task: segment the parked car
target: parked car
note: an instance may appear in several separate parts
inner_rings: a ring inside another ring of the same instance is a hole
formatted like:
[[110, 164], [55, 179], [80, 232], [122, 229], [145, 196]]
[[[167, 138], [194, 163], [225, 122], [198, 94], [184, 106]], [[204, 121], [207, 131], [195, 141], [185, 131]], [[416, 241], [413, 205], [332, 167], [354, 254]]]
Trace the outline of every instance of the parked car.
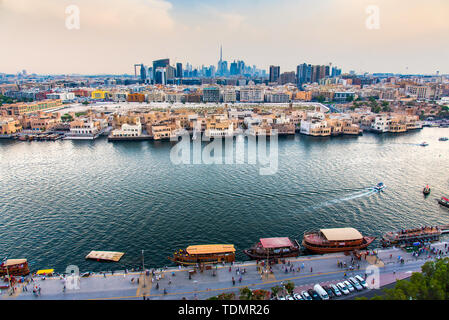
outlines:
[[329, 300], [329, 297], [327, 292], [321, 285], [317, 284], [316, 284], [313, 289], [319, 296], [322, 300]]
[[357, 291], [362, 291], [363, 289], [363, 287], [361, 285], [355, 278], [351, 277], [350, 276], [349, 281], [353, 286], [354, 286]]
[[294, 293], [293, 296], [295, 300], [304, 300], [304, 298], [298, 293]]
[[334, 284], [330, 286], [332, 290], [335, 295], [335, 296], [339, 297], [343, 294], [341, 292], [336, 285], [335, 286]]
[[318, 293], [314, 290], [312, 289], [311, 289], [307, 290], [307, 291], [314, 301], [315, 300], [322, 300]]
[[296, 300], [290, 295], [286, 295], [285, 298], [287, 300]]
[[302, 291], [301, 294], [305, 301], [306, 300], [312, 300], [312, 298], [308, 293], [307, 291]]
[[277, 300], [286, 300], [286, 298], [282, 296], [280, 296], [280, 298], [279, 296]]
[[360, 283], [362, 287], [366, 289], [368, 287], [366, 282], [361, 276], [357, 275], [354, 278]]
[[351, 284], [350, 282], [346, 280], [347, 281], [343, 281], [343, 282], [347, 288], [350, 292], [354, 292], [355, 290], [355, 289]]
[[332, 290], [329, 286], [322, 286], [323, 288], [327, 293], [330, 299], [334, 298], [335, 296], [335, 295]]
[[337, 284], [338, 289], [343, 293], [343, 294], [348, 295], [350, 292], [344, 283], [341, 282]]

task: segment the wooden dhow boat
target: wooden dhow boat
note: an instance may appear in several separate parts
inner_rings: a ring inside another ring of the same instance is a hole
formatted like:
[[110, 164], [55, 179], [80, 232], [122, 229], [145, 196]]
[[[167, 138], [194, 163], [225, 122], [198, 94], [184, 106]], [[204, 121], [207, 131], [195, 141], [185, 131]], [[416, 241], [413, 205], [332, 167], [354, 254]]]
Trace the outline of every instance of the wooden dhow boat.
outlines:
[[0, 264], [0, 276], [24, 276], [29, 274], [30, 272], [28, 265], [27, 259], [7, 259]]
[[287, 237], [279, 237], [275, 238], [261, 238], [259, 242], [250, 248], [243, 251], [246, 255], [252, 259], [256, 260], [273, 259], [285, 258], [290, 257], [295, 257], [299, 255], [300, 251], [300, 247], [296, 240], [293, 242]]
[[179, 265], [214, 264], [226, 262], [225, 263], [235, 262], [235, 249], [233, 244], [209, 244], [207, 245], [196, 245], [190, 246], [185, 249], [181, 249], [173, 253], [173, 257], [169, 257], [168, 259]]
[[437, 226], [426, 226], [418, 228], [410, 229], [403, 229], [395, 231], [388, 232], [382, 236], [381, 242], [382, 246], [386, 247], [394, 245], [410, 245], [416, 242], [429, 242], [438, 241], [443, 231]]
[[306, 249], [312, 252], [320, 254], [350, 251], [365, 249], [367, 247], [377, 238], [374, 237], [363, 236], [359, 231], [353, 228], [332, 228], [330, 229], [321, 229], [318, 231], [304, 233], [304, 236], [302, 244]]

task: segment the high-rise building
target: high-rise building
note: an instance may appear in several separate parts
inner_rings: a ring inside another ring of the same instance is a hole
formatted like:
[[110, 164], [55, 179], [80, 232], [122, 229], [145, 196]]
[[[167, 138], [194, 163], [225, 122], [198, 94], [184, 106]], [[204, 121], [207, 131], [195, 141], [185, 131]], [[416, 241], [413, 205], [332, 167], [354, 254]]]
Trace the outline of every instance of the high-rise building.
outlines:
[[227, 61], [223, 61], [222, 52], [222, 46], [220, 46], [220, 60], [218, 61], [217, 68], [217, 73], [219, 76], [223, 76], [227, 75], [228, 71]]
[[299, 88], [302, 84], [311, 82], [312, 70], [312, 66], [309, 64], [304, 63], [302, 64], [297, 66], [297, 85]]
[[166, 85], [167, 83], [166, 70], [167, 69], [163, 67], [159, 67], [155, 69], [154, 82], [154, 83], [159, 84], [161, 84]]
[[157, 76], [156, 78], [156, 73], [157, 69], [162, 68], [167, 68], [165, 67], [169, 66], [169, 60], [168, 58], [166, 59], [162, 59], [153, 61], [153, 77], [155, 81], [155, 83], [159, 83], [160, 85], [160, 82], [157, 82], [158, 80]]
[[271, 65], [269, 71], [270, 69], [269, 82], [277, 82], [279, 78], [280, 74], [280, 66], [277, 66]]
[[176, 65], [176, 77], [178, 78], [182, 78], [183, 76], [183, 74], [182, 63], [179, 63], [179, 61]]

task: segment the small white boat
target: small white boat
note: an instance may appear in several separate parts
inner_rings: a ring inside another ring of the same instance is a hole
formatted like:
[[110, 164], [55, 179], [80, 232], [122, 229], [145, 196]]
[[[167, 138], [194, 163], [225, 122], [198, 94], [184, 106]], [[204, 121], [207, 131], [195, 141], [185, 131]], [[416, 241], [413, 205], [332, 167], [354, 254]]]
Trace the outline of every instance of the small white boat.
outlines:
[[379, 183], [375, 186], [374, 187], [375, 190], [379, 192], [384, 190], [386, 187], [381, 181], [380, 183]]
[[422, 146], [424, 147], [430, 145], [426, 142], [423, 142], [419, 145]]

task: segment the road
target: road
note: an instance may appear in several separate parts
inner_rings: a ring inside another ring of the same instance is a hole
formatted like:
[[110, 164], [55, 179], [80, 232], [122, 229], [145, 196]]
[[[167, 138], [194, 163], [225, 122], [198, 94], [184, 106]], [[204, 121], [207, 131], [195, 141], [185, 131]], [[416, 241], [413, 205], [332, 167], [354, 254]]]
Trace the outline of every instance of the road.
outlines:
[[[377, 250], [377, 256], [371, 255], [355, 262], [356, 270], [352, 271], [337, 266], [338, 262], [344, 262], [349, 266], [352, 257], [340, 253], [334, 254], [307, 256], [287, 259], [286, 264], [277, 264], [272, 266], [273, 274], [259, 273], [263, 269], [258, 267], [255, 262], [251, 261], [217, 266], [203, 272], [198, 271], [189, 278], [189, 272], [193, 268], [170, 268], [156, 270], [154, 278], [151, 273], [146, 277], [136, 272], [130, 272], [118, 271], [106, 274], [94, 274], [87, 278], [79, 278], [79, 287], [73, 286], [67, 279], [65, 292], [63, 292], [64, 280], [59, 277], [44, 278], [35, 276], [32, 283], [28, 284], [25, 292], [22, 283], [18, 285], [16, 291], [13, 295], [9, 295], [3, 290], [1, 297], [5, 299], [64, 300], [76, 300], [140, 299], [147, 298], [153, 300], [182, 299], [196, 299], [201, 300], [223, 293], [234, 292], [238, 298], [239, 288], [262, 289], [269, 290], [273, 287], [287, 281], [292, 281], [295, 285], [295, 292], [310, 289], [317, 283], [324, 284], [336, 283], [345, 280], [345, 272], [348, 277], [358, 274], [363, 277], [373, 269], [380, 275], [374, 281], [381, 287], [393, 283], [398, 279], [409, 278], [412, 272], [420, 271], [421, 266], [430, 259], [435, 259], [437, 255], [422, 256], [418, 259], [398, 248], [382, 250]], [[37, 285], [41, 287], [41, 296], [35, 296], [31, 290]], [[445, 242], [440, 242], [431, 246], [445, 251]], [[351, 299], [357, 295], [353, 294], [344, 298]], [[404, 265], [399, 262], [400, 258], [405, 260]], [[241, 272], [246, 270], [245, 274], [238, 273], [239, 268]], [[290, 271], [290, 265], [296, 270]], [[234, 276], [235, 284], [231, 283]], [[357, 271], [357, 264], [361, 266]], [[155, 276], [161, 277], [158, 281]], [[238, 282], [241, 275], [242, 281]]]

